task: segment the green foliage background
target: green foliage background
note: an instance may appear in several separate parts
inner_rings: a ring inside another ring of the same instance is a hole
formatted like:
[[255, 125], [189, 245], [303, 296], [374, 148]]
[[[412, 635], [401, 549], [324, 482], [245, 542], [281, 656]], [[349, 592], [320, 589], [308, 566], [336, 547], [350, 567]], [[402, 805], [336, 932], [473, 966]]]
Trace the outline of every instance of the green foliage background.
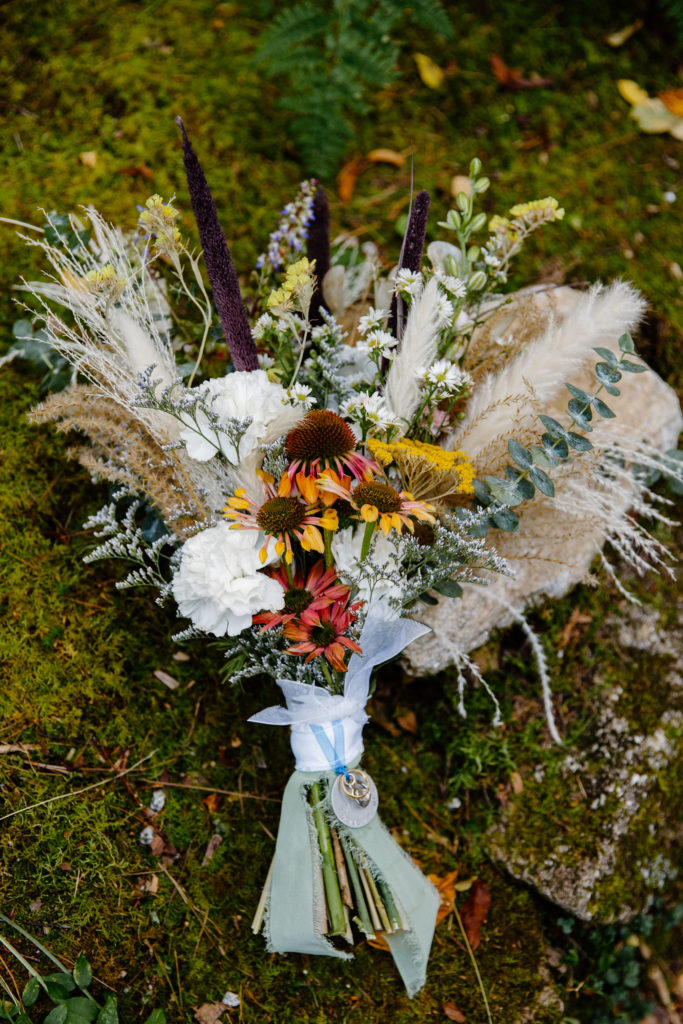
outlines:
[[[189, 662], [173, 661], [173, 618], [142, 596], [116, 593], [113, 566], [84, 567], [79, 558], [89, 543], [80, 525], [105, 494], [64, 457], [66, 444], [46, 430], [29, 429], [22, 417], [38, 397], [34, 380], [14, 366], [0, 375], [0, 580], [3, 627], [0, 639], [2, 744], [31, 744], [29, 754], [0, 754], [0, 784], [5, 814], [100, 780], [127, 754], [129, 765], [155, 751], [142, 770], [113, 785], [17, 814], [0, 825], [0, 902], [70, 964], [84, 948], [100, 982], [116, 991], [123, 1021], [142, 1021], [154, 1005], [165, 1005], [168, 1021], [192, 1021], [194, 1006], [219, 999], [227, 988], [240, 993], [243, 1007], [229, 1018], [251, 1022], [413, 1021], [442, 1018], [443, 1003], [454, 1002], [473, 1024], [486, 1020], [473, 975], [452, 918], [437, 930], [428, 986], [412, 1003], [403, 994], [390, 962], [379, 952], [361, 947], [353, 964], [268, 955], [248, 926], [269, 861], [290, 757], [285, 734], [244, 725], [249, 714], [273, 699], [272, 691], [237, 693], [218, 683], [221, 664], [208, 645], [189, 648]], [[672, 26], [646, 2], [472, 2], [446, 5], [455, 30], [450, 42], [410, 26], [399, 41], [398, 77], [354, 123], [353, 154], [381, 146], [414, 153], [414, 182], [433, 194], [433, 226], [448, 210], [451, 178], [479, 155], [493, 183], [486, 202], [497, 210], [520, 200], [555, 194], [568, 214], [531, 247], [519, 269], [520, 284], [539, 276], [580, 281], [625, 276], [646, 293], [655, 314], [638, 349], [671, 384], [681, 383], [680, 211], [662, 196], [681, 187], [683, 154], [675, 139], [640, 136], [616, 90], [617, 78], [634, 78], [652, 93], [679, 84]], [[239, 270], [247, 274], [303, 171], [276, 85], [252, 59], [275, 7], [196, 0], [15, 2], [3, 5], [0, 27], [0, 215], [37, 222], [38, 208], [68, 210], [93, 201], [107, 216], [132, 226], [148, 193], [176, 194], [187, 231], [193, 231], [174, 117], [181, 113], [204, 163]], [[367, 730], [367, 765], [381, 785], [384, 818], [428, 871], [481, 875], [492, 889], [492, 909], [477, 956], [497, 1024], [515, 1024], [545, 986], [537, 970], [547, 946], [563, 942], [550, 911], [488, 863], [481, 836], [497, 816], [513, 770], [525, 775], [540, 759], [552, 767], [563, 754], [547, 744], [538, 691], [523, 637], [514, 632], [489, 644], [490, 678], [502, 697], [507, 725], [490, 730], [490, 708], [477, 692], [465, 724], [456, 715], [452, 681], [447, 675], [413, 685], [391, 668], [379, 688], [389, 718], [414, 710], [419, 734], [391, 735], [375, 724]], [[589, 730], [600, 685], [618, 679], [633, 692], [633, 713], [646, 712], [652, 702], [640, 664], [626, 665], [615, 653], [603, 610], [620, 602], [581, 588], [535, 620], [552, 653], [573, 607], [592, 614], [592, 624], [551, 661], [558, 707], [569, 746]], [[373, 165], [360, 176], [350, 204], [337, 201], [334, 176], [326, 176], [334, 225], [377, 240], [388, 262], [395, 259], [401, 241], [393, 226], [409, 204], [410, 166]], [[225, 790], [216, 808], [201, 802], [207, 790], [172, 788], [160, 824], [178, 856], [160, 869], [138, 842], [152, 785], [165, 769], [171, 782]], [[16, 315], [14, 282], [36, 271], [33, 256], [7, 224], [0, 227], [0, 329], [7, 345]], [[524, 815], [555, 842], [550, 809], [580, 830], [591, 826], [569, 802], [559, 772], [550, 770], [542, 799], [525, 789]], [[554, 89], [501, 91], [489, 68], [495, 52], [511, 66], [554, 78]], [[413, 52], [426, 52], [449, 72], [440, 92], [429, 91], [418, 77]], [[646, 26], [619, 50], [605, 45], [604, 35], [643, 15]], [[640, 585], [641, 597], [664, 610], [673, 591], [653, 580]], [[207, 841], [216, 830], [225, 837], [209, 865], [201, 866]], [[535, 1011], [535, 1024], [555, 1024], [563, 1015], [551, 1006]], [[145, 895], [139, 885], [154, 870], [160, 879], [157, 896]], [[601, 1003], [582, 1003], [581, 1021], [598, 1020]], [[152, 673], [169, 671], [181, 684], [170, 692]], [[584, 975], [597, 967], [585, 942]], [[651, 679], [667, 669], [655, 661], [646, 667]], [[79, 158], [88, 150], [98, 154], [93, 168]], [[463, 803], [457, 811], [445, 805], [455, 794]], [[69, 776], [43, 766], [66, 766]]]

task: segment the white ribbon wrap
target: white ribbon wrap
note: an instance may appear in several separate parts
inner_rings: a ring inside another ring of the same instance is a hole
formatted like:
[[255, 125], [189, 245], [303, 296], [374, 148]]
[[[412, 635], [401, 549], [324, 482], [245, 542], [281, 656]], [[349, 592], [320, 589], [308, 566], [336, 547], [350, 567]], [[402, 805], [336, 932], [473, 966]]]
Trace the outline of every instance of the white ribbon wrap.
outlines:
[[429, 631], [429, 627], [410, 619], [391, 617], [391, 612], [381, 601], [370, 605], [359, 641], [363, 655], [352, 654], [346, 675], [343, 695], [330, 693], [322, 687], [284, 679], [277, 680], [288, 706], [272, 706], [251, 717], [248, 721], [263, 724], [291, 726], [291, 745], [298, 771], [317, 772], [340, 767], [357, 759], [363, 752], [362, 729], [368, 718], [364, 708], [368, 698], [371, 673], [374, 668], [395, 657], [411, 642]]

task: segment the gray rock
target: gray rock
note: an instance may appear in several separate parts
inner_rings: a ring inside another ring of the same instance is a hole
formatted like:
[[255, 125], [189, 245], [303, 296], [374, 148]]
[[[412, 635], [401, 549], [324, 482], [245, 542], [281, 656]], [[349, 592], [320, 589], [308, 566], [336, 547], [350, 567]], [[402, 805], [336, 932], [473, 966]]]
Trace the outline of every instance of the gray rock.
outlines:
[[[600, 703], [597, 719], [586, 747], [567, 753], [553, 772], [544, 764], [525, 777], [523, 794], [509, 803], [501, 821], [487, 834], [488, 851], [517, 879], [533, 886], [539, 893], [583, 920], [625, 921], [647, 908], [656, 893], [664, 890], [680, 869], [683, 828], [680, 815], [680, 794], [683, 789], [683, 622], [667, 633], [660, 630], [658, 611], [629, 607], [625, 615], [612, 617], [617, 645], [633, 657], [646, 650], [658, 691], [658, 713], [645, 730], [638, 708], [642, 693], [642, 669], [638, 666], [622, 684], [610, 687]], [[548, 813], [548, 794], [556, 800], [557, 814]], [[574, 808], [572, 816], [561, 817], [568, 806]]]

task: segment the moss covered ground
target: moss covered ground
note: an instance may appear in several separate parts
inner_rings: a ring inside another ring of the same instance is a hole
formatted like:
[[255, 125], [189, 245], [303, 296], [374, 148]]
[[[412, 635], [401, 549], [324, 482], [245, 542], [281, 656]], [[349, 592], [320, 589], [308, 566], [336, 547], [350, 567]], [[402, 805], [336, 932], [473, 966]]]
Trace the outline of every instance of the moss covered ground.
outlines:
[[[37, 381], [15, 364], [0, 375], [2, 478], [0, 497], [1, 818], [0, 873], [1, 908], [70, 964], [85, 949], [104, 992], [116, 991], [122, 1021], [142, 1021], [153, 1006], [164, 1006], [168, 1021], [191, 1021], [196, 1006], [238, 991], [242, 1005], [222, 1017], [237, 1022], [397, 1022], [444, 1019], [443, 1004], [455, 1004], [470, 1024], [484, 1024], [485, 1011], [452, 914], [437, 930], [427, 988], [409, 1002], [386, 955], [361, 947], [353, 964], [268, 955], [248, 927], [271, 853], [290, 758], [286, 735], [245, 725], [247, 716], [265, 703], [263, 690], [236, 691], [220, 683], [221, 662], [208, 645], [188, 647], [189, 660], [176, 661], [172, 617], [146, 598], [114, 590], [115, 565], [83, 566], [85, 515], [101, 505], [105, 492], [64, 458], [65, 442], [23, 420], [38, 395]], [[372, 115], [358, 121], [351, 155], [380, 147], [414, 150], [415, 182], [433, 195], [433, 227], [448, 209], [451, 178], [478, 155], [492, 179], [490, 209], [552, 193], [568, 215], [529, 249], [519, 268], [519, 281], [628, 277], [647, 295], [653, 314], [638, 348], [665, 379], [681, 384], [680, 202], [683, 152], [676, 139], [640, 135], [616, 89], [617, 78], [634, 78], [651, 92], [679, 85], [676, 33], [659, 10], [646, 2], [545, 4], [509, 2], [448, 5], [457, 32], [449, 44], [412, 31], [403, 41], [398, 82], [372, 99]], [[210, 178], [239, 270], [247, 273], [303, 172], [273, 85], [252, 64], [256, 40], [273, 6], [199, 1], [15, 3], [4, 4], [0, 24], [0, 215], [35, 222], [40, 208], [67, 211], [93, 201], [106, 215], [131, 225], [148, 193], [175, 194], [192, 231], [174, 116], [182, 113]], [[427, 871], [485, 879], [493, 896], [477, 957], [497, 1024], [558, 1024], [563, 1014], [547, 985], [572, 1007], [562, 971], [538, 973], [549, 946], [564, 949], [553, 909], [507, 878], [488, 857], [485, 836], [514, 796], [512, 780], [544, 762], [551, 779], [560, 755], [549, 746], [524, 636], [510, 630], [483, 652], [507, 722], [495, 732], [484, 695], [474, 693], [467, 721], [459, 719], [450, 676], [412, 683], [393, 667], [379, 681], [384, 719], [394, 724], [408, 709], [415, 712], [417, 732], [369, 726], [366, 759], [381, 788], [384, 818]], [[569, 748], [590, 731], [602, 687], [623, 674], [644, 727], [661, 714], [655, 672], [645, 656], [615, 657], [605, 612], [621, 600], [609, 586], [600, 594], [581, 588], [534, 619], [550, 655], [557, 707]], [[333, 224], [375, 239], [390, 262], [401, 243], [394, 224], [407, 207], [410, 169], [377, 164], [360, 175], [351, 202], [342, 204], [329, 180]], [[0, 331], [8, 345], [16, 310], [12, 285], [34, 269], [32, 257], [6, 224], [0, 231]], [[541, 843], [553, 841], [548, 818], [585, 821], [563, 793], [549, 786], [523, 814], [538, 825]], [[491, 74], [489, 56], [499, 53], [510, 66], [554, 78], [554, 87], [506, 92]], [[167, 844], [158, 858], [138, 843], [153, 784], [166, 781], [167, 804], [157, 820]], [[421, 83], [412, 54], [424, 50], [449, 72], [438, 94]], [[671, 605], [672, 587], [654, 578], [639, 587], [643, 600], [664, 609]], [[646, 24], [620, 49], [607, 46], [604, 36], [641, 16]], [[574, 630], [557, 658], [563, 632], [575, 607], [592, 617]], [[604, 1004], [586, 996], [578, 1012], [582, 1023], [598, 1020]], [[24, 971], [6, 956], [0, 970], [23, 984]], [[213, 834], [224, 837], [209, 863], [201, 863]], [[672, 801], [678, 785], [666, 776], [660, 799]], [[153, 674], [159, 669], [179, 680], [172, 691]], [[112, 774], [145, 758], [145, 762], [114, 784]], [[53, 800], [100, 782], [82, 795]]]

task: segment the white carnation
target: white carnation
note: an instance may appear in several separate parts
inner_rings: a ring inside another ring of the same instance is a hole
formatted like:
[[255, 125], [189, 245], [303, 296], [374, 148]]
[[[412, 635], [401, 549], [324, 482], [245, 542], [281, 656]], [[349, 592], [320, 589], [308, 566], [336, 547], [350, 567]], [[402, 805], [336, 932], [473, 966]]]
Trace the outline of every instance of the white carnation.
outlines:
[[180, 566], [173, 580], [172, 589], [180, 614], [191, 619], [194, 626], [216, 636], [234, 636], [251, 625], [253, 615], [260, 611], [278, 611], [284, 606], [284, 591], [280, 584], [263, 573], [259, 554], [264, 542], [263, 534], [249, 530], [234, 530], [225, 521], [202, 531], [183, 544]]
[[[263, 445], [268, 445], [287, 433], [300, 421], [305, 413], [305, 406], [288, 404], [287, 394], [281, 385], [271, 382], [264, 370], [234, 372], [223, 377], [205, 381], [198, 389], [205, 403], [217, 417], [217, 423], [211, 423], [205, 413], [198, 411], [196, 421], [184, 420], [187, 424], [180, 432], [180, 437], [186, 443], [187, 455], [199, 461], [207, 461], [220, 451], [232, 465], [236, 465], [253, 454]], [[239, 453], [221, 425], [231, 420], [242, 421], [248, 418], [252, 421], [239, 443]]]

